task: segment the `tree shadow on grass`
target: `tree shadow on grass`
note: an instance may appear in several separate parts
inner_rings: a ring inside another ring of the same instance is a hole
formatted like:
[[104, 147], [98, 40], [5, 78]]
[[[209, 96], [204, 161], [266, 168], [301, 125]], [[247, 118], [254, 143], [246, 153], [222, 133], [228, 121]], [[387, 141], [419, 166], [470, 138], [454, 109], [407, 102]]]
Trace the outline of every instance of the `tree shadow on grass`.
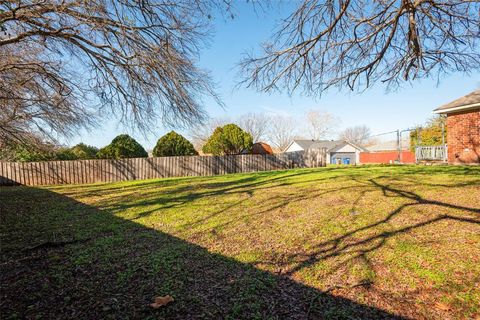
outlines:
[[[397, 181], [395, 177], [387, 176], [376, 171], [375, 178], [363, 180], [354, 175], [345, 175], [339, 177], [353, 181], [355, 185], [336, 187], [338, 176], [328, 176], [315, 179], [315, 183], [332, 180], [332, 186], [318, 191], [298, 192], [295, 196], [279, 197], [272, 199], [263, 207], [256, 207], [255, 213], [245, 214], [241, 218], [247, 218], [260, 215], [283, 207], [289, 204], [318, 199], [325, 195], [340, 192], [358, 192], [360, 195], [351, 208], [350, 212], [356, 212], [356, 205], [366, 193], [381, 190], [385, 198], [394, 197], [401, 198], [414, 202], [400, 207], [395, 210], [384, 220], [357, 231], [362, 231], [373, 228], [388, 222], [405, 208], [421, 204], [432, 205], [448, 208], [480, 213], [479, 209], [465, 207], [447, 203], [425, 199], [414, 193], [393, 188], [376, 182], [385, 178], [392, 182]], [[174, 207], [180, 207], [186, 203], [191, 203], [198, 199], [230, 194], [241, 194], [251, 197], [257, 191], [267, 192], [272, 189], [284, 186], [294, 186], [306, 182], [296, 182], [287, 179], [305, 174], [304, 171], [276, 176], [267, 180], [249, 179], [243, 179], [219, 183], [215, 188], [207, 184], [200, 187], [201, 191], [191, 190], [183, 194], [184, 188], [182, 187], [158, 194], [153, 197], [143, 200], [117, 206], [123, 210], [133, 207], [163, 203], [162, 209], [168, 209]], [[220, 215], [224, 215], [233, 208], [242, 204], [244, 199], [240, 197], [240, 200], [226, 204], [221, 209], [212, 212], [192, 222], [186, 223], [183, 228], [192, 228], [204, 223]], [[479, 184], [480, 180], [473, 180], [465, 182], [449, 184], [429, 183], [424, 181], [420, 182], [407, 176], [403, 176], [397, 182], [414, 183], [432, 187], [465, 187]], [[141, 212], [137, 215], [136, 219], [145, 217], [158, 211], [158, 207]], [[465, 168], [455, 168], [454, 173], [459, 170], [463, 172]], [[225, 227], [228, 222], [215, 227]], [[166, 198], [167, 204], [161, 201]], [[450, 218], [446, 216], [439, 220]], [[424, 172], [422, 167], [419, 172]], [[234, 222], [237, 217], [229, 222]], [[402, 167], [395, 167], [404, 170]]]
[[[254, 174], [241, 174], [236, 176], [180, 178], [159, 180], [133, 182], [129, 185], [108, 185], [102, 184], [94, 185], [76, 186], [76, 195], [79, 191], [84, 198], [109, 195], [110, 210], [125, 210], [136, 206], [162, 205], [162, 209], [178, 207], [198, 199], [229, 194], [251, 194], [257, 190], [267, 191], [274, 188], [285, 186], [297, 186], [313, 181], [305, 181], [304, 177], [312, 176], [316, 183], [326, 180], [336, 183], [338, 179], [349, 179], [358, 181], [357, 177], [372, 176], [377, 179], [384, 178], [394, 181], [400, 175], [402, 181], [415, 181], [415, 179], [408, 177], [415, 174], [432, 176], [449, 174], [454, 175], [478, 175], [479, 171], [472, 167], [450, 166], [435, 167], [423, 166], [400, 166], [396, 165], [372, 166], [340, 166], [312, 169], [302, 169], [291, 171], [280, 171], [258, 172]], [[462, 184], [449, 185], [432, 183], [431, 186], [439, 186], [457, 187], [478, 184], [473, 180]], [[125, 193], [134, 193], [142, 195], [142, 200], [132, 198], [132, 201], [125, 201]], [[157, 210], [147, 211], [140, 213], [137, 218], [146, 217]], [[160, 195], [152, 186], [164, 188]], [[321, 176], [314, 176], [317, 172]], [[114, 197], [110, 194], [119, 194]]]
[[[57, 319], [67, 318], [94, 319], [160, 318], [171, 319], [219, 318], [326, 319], [388, 319], [401, 318], [387, 312], [326, 293], [294, 281], [287, 277], [272, 274], [224, 256], [210, 252], [203, 248], [175, 237], [127, 220], [121, 219], [107, 211], [97, 209], [56, 193], [42, 189], [16, 187], [2, 189], [1, 214], [1, 296], [0, 307], [2, 318], [35, 318], [39, 317]], [[148, 307], [154, 297], [168, 295], [174, 296], [174, 302], [157, 310]]]
[[[462, 206], [440, 201], [427, 199], [414, 192], [403, 190], [389, 184], [380, 182], [376, 179], [369, 179], [366, 181], [355, 181], [365, 185], [365, 189], [354, 202], [351, 211], [355, 213], [355, 208], [362, 197], [368, 192], [380, 190], [385, 198], [400, 198], [410, 201], [400, 205], [383, 218], [372, 223], [352, 230], [341, 235], [315, 245], [312, 252], [308, 254], [293, 254], [287, 260], [301, 260], [294, 268], [290, 269], [287, 274], [291, 275], [322, 260], [345, 255], [352, 256], [346, 261], [342, 261], [342, 264], [359, 258], [369, 264], [367, 254], [378, 250], [386, 244], [388, 240], [400, 234], [404, 234], [445, 220], [480, 225], [480, 208]], [[428, 218], [418, 222], [409, 223], [400, 227], [386, 231], [376, 230], [378, 227], [387, 224], [409, 207], [414, 207], [421, 205], [430, 205], [448, 209], [460, 210], [470, 216], [460, 216], [452, 214], [439, 213], [433, 217]], [[371, 230], [376, 232], [364, 235], [365, 232]], [[337, 265], [331, 272], [335, 271], [341, 265]]]

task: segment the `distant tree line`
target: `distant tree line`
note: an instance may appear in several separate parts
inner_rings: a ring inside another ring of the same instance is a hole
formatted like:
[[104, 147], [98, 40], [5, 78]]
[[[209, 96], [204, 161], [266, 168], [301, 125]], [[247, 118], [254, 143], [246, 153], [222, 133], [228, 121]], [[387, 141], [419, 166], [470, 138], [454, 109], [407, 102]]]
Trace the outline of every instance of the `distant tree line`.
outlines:
[[215, 118], [204, 124], [199, 125], [192, 128], [189, 134], [195, 147], [199, 150], [208, 151], [203, 149], [209, 142], [210, 138], [215, 131], [229, 123], [233, 123], [244, 130], [252, 136], [253, 142], [264, 142], [268, 143], [278, 151], [282, 152], [289, 144], [294, 139], [331, 140], [329, 139], [345, 140], [363, 146], [370, 142], [371, 133], [370, 128], [364, 125], [359, 125], [345, 128], [344, 130], [338, 131], [337, 130], [341, 123], [340, 119], [328, 112], [316, 109], [312, 109], [297, 117], [291, 116], [288, 114], [272, 113], [250, 113], [242, 115], [234, 119]]
[[[335, 130], [340, 122], [335, 116], [330, 113], [317, 109], [313, 109], [298, 117], [293, 117], [288, 114], [276, 113], [248, 113], [240, 116], [232, 120], [230, 119], [215, 118], [204, 124], [193, 126], [189, 134], [196, 148], [205, 152], [210, 148], [203, 150], [203, 147], [208, 144], [211, 136], [219, 127], [223, 127], [228, 124], [234, 124], [250, 134], [253, 142], [266, 142], [272, 145], [278, 151], [283, 151], [293, 139], [328, 139], [335, 135]], [[229, 149], [224, 151], [226, 154], [230, 153]], [[233, 129], [233, 126], [227, 130]], [[248, 144], [243, 147], [249, 147]]]
[[[307, 139], [322, 140], [334, 138], [349, 141], [358, 145], [364, 146], [371, 142], [371, 130], [365, 125], [349, 127], [341, 131], [334, 131], [341, 121], [331, 114], [320, 110], [310, 110], [302, 116], [296, 118], [287, 114], [251, 113], [242, 115], [233, 120], [217, 118], [192, 127], [188, 135], [191, 141], [173, 130], [159, 138], [151, 154], [156, 157], [169, 156], [189, 156], [198, 155], [200, 150], [203, 154], [222, 155], [249, 153], [255, 142], [266, 142], [272, 145], [278, 152], [282, 152], [293, 139]], [[60, 160], [93, 159], [110, 159], [148, 157], [148, 153], [143, 146], [130, 136], [126, 134], [121, 134], [114, 138], [109, 145], [99, 149], [82, 143], [78, 144], [73, 147], [65, 147], [43, 142], [38, 138], [35, 145], [12, 144], [0, 150], [0, 160], [11, 161], [37, 161]], [[423, 142], [427, 142], [429, 133], [433, 134], [432, 139], [441, 139], [441, 134], [434, 134], [439, 132], [439, 122], [431, 120], [431, 125], [422, 131]], [[412, 132], [412, 141], [416, 141], [416, 132]]]
[[[121, 134], [114, 138], [110, 144], [100, 149], [95, 147], [80, 143], [72, 147], [57, 146], [52, 144], [48, 144], [39, 140], [36, 144], [37, 148], [32, 148], [31, 145], [15, 144], [10, 144], [7, 148], [3, 148], [0, 152], [0, 160], [9, 161], [18, 161], [22, 162], [39, 161], [67, 160], [90, 159], [108, 159], [137, 158], [148, 157], [148, 154], [144, 147], [133, 138], [127, 134]], [[208, 144], [204, 146], [203, 151], [205, 153], [214, 155], [237, 154], [250, 151], [253, 144], [253, 139], [251, 135], [233, 123], [222, 127], [218, 127], [211, 136]], [[192, 143], [184, 137], [174, 131], [172, 131], [159, 138], [153, 150], [152, 155], [156, 157], [171, 156], [188, 156], [199, 155]]]

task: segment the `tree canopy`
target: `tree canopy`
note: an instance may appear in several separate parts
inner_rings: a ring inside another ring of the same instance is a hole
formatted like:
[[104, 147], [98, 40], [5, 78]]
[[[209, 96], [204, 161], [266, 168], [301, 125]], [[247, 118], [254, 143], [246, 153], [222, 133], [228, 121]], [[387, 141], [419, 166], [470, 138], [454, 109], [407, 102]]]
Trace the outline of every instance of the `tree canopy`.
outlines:
[[[0, 1], [0, 142], [24, 140], [36, 135], [53, 142], [55, 137], [72, 135], [82, 128], [92, 129], [103, 117], [113, 115], [125, 124], [147, 132], [156, 121], [168, 124], [182, 125], [199, 123], [206, 118], [202, 101], [208, 97], [221, 104], [209, 73], [198, 66], [199, 54], [210, 38], [212, 13], [218, 9], [223, 12], [230, 9], [231, 0], [89, 0], [41, 1], [19, 0]], [[480, 70], [480, 1], [454, 0], [389, 0], [301, 0], [280, 25], [269, 41], [265, 42], [259, 55], [248, 55], [239, 63], [244, 75], [243, 84], [265, 91], [279, 90], [290, 93], [300, 90], [309, 95], [318, 95], [332, 87], [363, 90], [379, 82], [393, 88], [405, 81], [427, 78], [437, 79], [454, 72], [468, 74]], [[263, 124], [245, 120], [256, 139], [266, 134]]]
[[270, 40], [264, 43], [260, 54], [246, 55], [241, 64], [245, 76], [244, 83], [263, 91], [281, 90], [291, 93], [298, 89], [310, 95], [319, 95], [324, 91], [332, 87], [363, 90], [378, 82], [386, 83], [390, 87], [395, 87], [405, 81], [426, 78], [437, 79], [442, 76], [455, 72], [467, 74], [480, 70], [480, 28], [480, 1], [452, 0], [443, 1], [433, 0], [426, 1], [418, 0], [387, 1], [383, 0], [302, 0], [297, 3], [294, 11], [284, 19]]
[[415, 146], [436, 146], [442, 144], [442, 127], [443, 125], [445, 143], [447, 143], [447, 127], [445, 123], [446, 118], [442, 116], [436, 116], [427, 120], [426, 124], [422, 126], [418, 126], [410, 132], [410, 144], [412, 151], [415, 149]]
[[142, 146], [133, 138], [126, 134], [121, 134], [114, 138], [111, 143], [107, 146], [99, 150], [97, 154], [97, 158], [108, 159], [133, 158], [148, 157], [148, 154]]
[[80, 143], [71, 148], [71, 152], [74, 154], [77, 159], [92, 159], [96, 158], [96, 154], [98, 153], [99, 149], [93, 146], [87, 145], [83, 143]]
[[203, 118], [202, 97], [210, 96], [220, 103], [209, 75], [197, 65], [199, 52], [209, 38], [211, 11], [217, 7], [228, 7], [228, 0], [146, 0], [142, 1], [120, 0], [70, 0], [64, 1], [48, 0], [42, 1], [8, 0], [0, 2], [0, 105], [0, 138], [13, 140], [29, 136], [25, 134], [34, 132], [53, 139], [56, 134], [67, 135], [95, 124], [97, 115], [115, 114], [127, 125], [147, 130], [150, 124], [159, 119], [164, 123], [191, 123]]
[[238, 126], [234, 124], [228, 124], [222, 127], [217, 127], [207, 142], [202, 149], [204, 153], [216, 155], [233, 154], [239, 154], [243, 151], [249, 151], [253, 144], [253, 139], [252, 135], [242, 129]]
[[157, 157], [168, 156], [189, 156], [198, 154], [193, 145], [193, 144], [184, 137], [173, 130], [162, 137], [158, 140], [156, 145], [153, 150], [153, 156]]

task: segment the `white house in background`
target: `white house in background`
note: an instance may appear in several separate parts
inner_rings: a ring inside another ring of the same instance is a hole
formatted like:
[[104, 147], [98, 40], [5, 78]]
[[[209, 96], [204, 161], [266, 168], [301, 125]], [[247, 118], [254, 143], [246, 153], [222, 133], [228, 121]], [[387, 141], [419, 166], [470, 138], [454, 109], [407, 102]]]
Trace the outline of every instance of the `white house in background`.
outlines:
[[327, 148], [327, 157], [326, 162], [330, 164], [355, 164], [359, 163], [360, 156], [360, 152], [366, 151], [366, 149], [355, 145], [349, 142], [340, 140], [298, 140], [296, 139], [291, 141], [291, 142], [283, 152], [287, 152], [304, 151], [310, 149], [316, 149]]

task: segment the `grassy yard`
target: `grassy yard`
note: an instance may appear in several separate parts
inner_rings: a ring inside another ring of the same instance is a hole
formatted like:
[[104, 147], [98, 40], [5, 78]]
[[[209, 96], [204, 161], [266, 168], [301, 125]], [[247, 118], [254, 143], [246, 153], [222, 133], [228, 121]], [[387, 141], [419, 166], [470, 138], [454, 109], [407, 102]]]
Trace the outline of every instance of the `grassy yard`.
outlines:
[[[40, 188], [20, 187], [4, 187], [0, 189], [1, 229], [1, 288], [0, 311], [3, 318], [88, 318], [193, 319], [197, 318], [320, 319], [396, 318], [437, 319], [474, 319], [480, 317], [480, 167], [367, 166], [357, 167], [334, 167], [233, 175]], [[155, 310], [149, 307], [154, 297], [169, 294], [175, 299], [173, 303]]]

